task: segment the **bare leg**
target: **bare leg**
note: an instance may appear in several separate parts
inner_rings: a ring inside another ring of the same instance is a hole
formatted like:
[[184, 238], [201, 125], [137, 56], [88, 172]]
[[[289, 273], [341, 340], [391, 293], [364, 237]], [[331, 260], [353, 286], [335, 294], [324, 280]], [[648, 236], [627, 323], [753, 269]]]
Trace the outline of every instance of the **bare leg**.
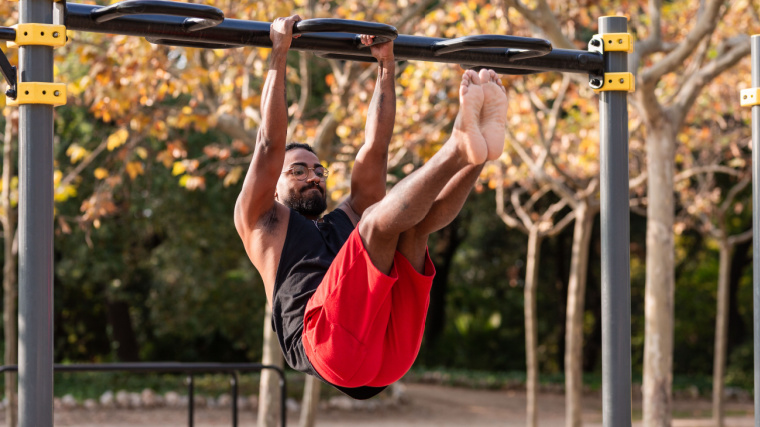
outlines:
[[[471, 165], [464, 168], [451, 178], [436, 199], [426, 217], [412, 229], [402, 234], [398, 243], [398, 249], [410, 262], [418, 272], [423, 272], [428, 236], [433, 232], [439, 230], [450, 223], [459, 213], [482, 169], [483, 165]], [[484, 102], [480, 117], [480, 130], [489, 147], [488, 159], [495, 159], [501, 155], [504, 145], [507, 104], [506, 92], [498, 75], [493, 70], [481, 71], [481, 86], [484, 92]]]
[[[359, 225], [359, 233], [374, 265], [384, 273], [390, 272], [399, 237], [402, 233], [411, 229], [426, 217], [437, 198], [448, 182], [462, 170], [469, 167], [482, 165], [489, 157], [489, 146], [480, 129], [481, 121], [480, 117], [485, 97], [479, 74], [469, 70], [464, 74], [460, 88], [460, 108], [450, 140], [423, 167], [400, 182], [379, 202], [366, 211]], [[482, 76], [488, 79], [487, 71], [481, 71]]]

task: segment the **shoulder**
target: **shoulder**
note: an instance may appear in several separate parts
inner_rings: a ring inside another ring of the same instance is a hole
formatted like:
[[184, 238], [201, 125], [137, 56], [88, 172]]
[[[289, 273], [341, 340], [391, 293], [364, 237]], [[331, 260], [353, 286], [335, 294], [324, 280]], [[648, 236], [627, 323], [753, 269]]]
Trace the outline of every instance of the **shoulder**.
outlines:
[[276, 272], [284, 245], [290, 220], [290, 209], [279, 203], [275, 203], [273, 207], [260, 216], [252, 228], [245, 230], [238, 230], [249, 258], [262, 277], [270, 300]]
[[355, 212], [350, 203], [351, 197], [349, 196], [342, 202], [340, 204], [333, 212], [343, 212], [354, 227], [357, 224], [361, 218], [361, 216]]

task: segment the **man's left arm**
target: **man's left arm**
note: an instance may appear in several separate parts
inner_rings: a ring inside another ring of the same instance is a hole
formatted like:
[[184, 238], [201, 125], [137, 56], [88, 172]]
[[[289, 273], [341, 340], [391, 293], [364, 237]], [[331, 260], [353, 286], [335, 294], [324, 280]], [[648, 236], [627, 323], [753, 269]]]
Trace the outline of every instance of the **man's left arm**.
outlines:
[[[386, 182], [388, 153], [394, 127], [396, 110], [395, 77], [395, 63], [393, 51], [393, 42], [387, 42], [370, 47], [372, 54], [378, 61], [378, 76], [372, 99], [368, 111], [368, 115], [365, 130], [365, 142], [357, 154], [351, 176], [351, 192], [349, 198], [339, 207], [346, 211], [355, 224], [366, 209], [383, 198], [386, 193]], [[368, 45], [371, 41], [373, 36], [362, 36], [362, 42]]]

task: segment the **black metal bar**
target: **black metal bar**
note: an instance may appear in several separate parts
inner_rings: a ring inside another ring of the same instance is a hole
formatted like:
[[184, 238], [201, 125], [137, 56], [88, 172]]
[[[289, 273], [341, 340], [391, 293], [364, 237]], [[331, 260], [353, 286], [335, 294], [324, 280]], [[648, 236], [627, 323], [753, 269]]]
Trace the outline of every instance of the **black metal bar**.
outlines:
[[540, 72], [535, 70], [527, 70], [507, 68], [497, 67], [492, 67], [474, 66], [466, 64], [460, 64], [461, 67], [465, 69], [471, 69], [477, 71], [486, 68], [494, 70], [497, 73], [507, 75], [525, 75], [534, 74]]
[[[233, 378], [232, 384], [233, 394], [233, 426], [237, 425], [238, 421], [237, 407], [237, 397], [239, 393], [237, 376], [239, 372], [258, 372], [264, 369], [271, 369], [277, 372], [280, 378], [281, 394], [281, 427], [287, 426], [286, 400], [287, 393], [284, 370], [279, 366], [249, 363], [228, 363], [224, 364], [214, 363], [187, 363], [165, 362], [149, 362], [145, 363], [122, 363], [100, 364], [53, 364], [54, 372], [128, 372], [151, 373], [173, 373], [177, 374], [186, 373], [229, 373]], [[191, 384], [192, 377], [188, 376], [188, 385], [190, 392], [188, 398], [188, 416], [191, 427], [193, 422], [194, 396], [194, 388]], [[18, 372], [18, 365], [0, 365], [0, 374], [7, 372]]]
[[432, 47], [435, 56], [439, 56], [443, 54], [453, 52], [474, 48], [501, 47], [511, 49], [520, 49], [520, 52], [515, 52], [509, 51], [505, 52], [510, 61], [537, 57], [546, 55], [552, 51], [552, 46], [549, 41], [542, 39], [501, 35], [476, 35], [456, 38], [435, 43]]
[[[269, 35], [270, 23], [229, 19], [214, 27], [190, 33], [183, 29], [183, 19], [171, 16], [127, 16], [100, 23], [95, 22], [89, 15], [100, 6], [67, 3], [66, 25], [68, 30], [109, 33], [197, 43], [209, 43], [213, 45], [272, 47]], [[397, 60], [419, 60], [445, 63], [468, 64], [475, 66], [528, 70], [539, 72], [548, 71], [570, 72], [590, 74], [603, 74], [604, 66], [602, 54], [577, 50], [554, 49], [544, 56], [516, 60], [502, 48], [486, 48], [470, 49], [447, 53], [436, 56], [430, 46], [450, 39], [417, 36], [399, 35], [394, 42], [394, 55]], [[327, 54], [340, 54], [371, 58], [369, 50], [357, 46], [355, 34], [339, 33], [316, 33], [303, 35], [292, 42], [291, 49]]]
[[[376, 38], [373, 44], [377, 44], [395, 40], [398, 36], [398, 32], [396, 28], [390, 25], [378, 23], [341, 19], [319, 18], [321, 19], [310, 19], [297, 22], [294, 27], [293, 34], [324, 33], [345, 33], [375, 35]], [[360, 48], [364, 47], [357, 38], [354, 38], [355, 45]]]
[[91, 12], [91, 18], [98, 24], [129, 15], [164, 15], [184, 17], [183, 26], [186, 31], [192, 32], [216, 26], [224, 21], [224, 13], [219, 9], [208, 5], [159, 0], [127, 0], [104, 7], [96, 9]]
[[233, 427], [238, 427], [238, 407], [237, 403], [238, 395], [238, 383], [237, 372], [232, 372], [231, 375], [231, 390], [232, 400], [231, 404], [232, 408], [232, 413]]
[[0, 40], [7, 41], [15, 41], [16, 37], [16, 31], [14, 28], [6, 27], [0, 27]]
[[284, 374], [280, 378], [281, 400], [281, 408], [280, 406], [281, 414], [281, 426], [286, 427], [286, 418], [287, 410], [286, 406], [287, 396], [285, 380]]
[[8, 86], [5, 93], [8, 97], [12, 99], [16, 99], [17, 95], [17, 68], [11, 65], [6, 56], [1, 50], [0, 53], [0, 71], [5, 79]]
[[196, 42], [184, 41], [168, 39], [162, 39], [158, 38], [146, 37], [146, 40], [151, 43], [171, 46], [186, 47], [200, 48], [209, 49], [226, 49], [240, 47], [235, 45], [227, 45], [211, 43]]
[[193, 427], [194, 423], [194, 380], [192, 374], [187, 377], [186, 381], [188, 388], [188, 426]]

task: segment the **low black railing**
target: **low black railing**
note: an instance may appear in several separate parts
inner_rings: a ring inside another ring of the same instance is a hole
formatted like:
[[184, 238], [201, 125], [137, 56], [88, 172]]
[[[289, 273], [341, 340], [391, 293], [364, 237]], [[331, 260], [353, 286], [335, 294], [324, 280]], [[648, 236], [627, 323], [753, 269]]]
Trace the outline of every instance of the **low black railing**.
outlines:
[[[253, 372], [259, 372], [265, 369], [272, 369], [280, 376], [280, 418], [282, 427], [286, 427], [286, 386], [284, 370], [276, 366], [251, 363], [185, 363], [163, 362], [148, 362], [144, 363], [79, 364], [54, 364], [54, 372], [121, 372], [187, 374], [188, 398], [188, 427], [194, 427], [194, 375], [201, 373], [205, 374], [214, 373], [225, 373], [231, 375], [232, 417], [232, 427], [238, 427], [238, 373]], [[18, 372], [18, 367], [14, 365], [0, 366], [0, 372]]]

